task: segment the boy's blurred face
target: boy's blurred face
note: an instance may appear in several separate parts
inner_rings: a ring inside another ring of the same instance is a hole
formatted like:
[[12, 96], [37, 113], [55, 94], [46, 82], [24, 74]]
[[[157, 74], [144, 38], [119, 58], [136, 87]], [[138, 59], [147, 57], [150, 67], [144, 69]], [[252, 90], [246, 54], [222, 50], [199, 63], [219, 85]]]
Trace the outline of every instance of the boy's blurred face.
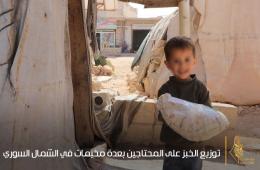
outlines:
[[190, 78], [190, 74], [191, 74], [194, 67], [196, 63], [195, 57], [192, 51], [192, 49], [174, 49], [174, 50], [168, 60], [165, 61], [165, 63], [167, 67], [177, 78], [185, 80], [186, 79]]

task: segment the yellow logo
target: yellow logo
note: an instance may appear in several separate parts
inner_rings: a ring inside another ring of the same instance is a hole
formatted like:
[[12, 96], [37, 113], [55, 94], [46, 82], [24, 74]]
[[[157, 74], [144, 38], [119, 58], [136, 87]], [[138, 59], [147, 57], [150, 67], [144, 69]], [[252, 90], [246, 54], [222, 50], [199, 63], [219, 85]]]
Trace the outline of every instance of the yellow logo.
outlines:
[[238, 164], [242, 164], [244, 165], [249, 164], [253, 164], [255, 163], [255, 159], [253, 158], [246, 158], [244, 154], [243, 145], [240, 141], [240, 137], [239, 136], [235, 136], [234, 141], [234, 143], [232, 148], [229, 152], [229, 153]]

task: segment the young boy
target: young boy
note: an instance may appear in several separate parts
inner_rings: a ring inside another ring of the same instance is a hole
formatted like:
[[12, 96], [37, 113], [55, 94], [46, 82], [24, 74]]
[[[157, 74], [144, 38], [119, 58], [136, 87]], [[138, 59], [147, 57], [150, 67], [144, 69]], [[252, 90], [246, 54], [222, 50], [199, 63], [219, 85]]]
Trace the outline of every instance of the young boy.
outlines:
[[[173, 96], [184, 100], [209, 106], [211, 106], [209, 97], [209, 93], [207, 89], [202, 82], [198, 80], [194, 74], [191, 74], [194, 67], [196, 63], [195, 51], [195, 47], [193, 43], [190, 38], [184, 37], [174, 37], [168, 41], [164, 49], [165, 53], [166, 59], [165, 63], [167, 67], [173, 74], [166, 83], [161, 86], [158, 93], [158, 97], [165, 93], [169, 93]], [[166, 151], [173, 150], [179, 150], [181, 154], [183, 150], [189, 151], [190, 150], [201, 149], [199, 143], [189, 141], [185, 139], [170, 128], [165, 122], [159, 113], [159, 120], [163, 121], [163, 124], [161, 132], [161, 141], [165, 143]], [[186, 158], [166, 157], [164, 159], [163, 170], [202, 170], [202, 160], [197, 157], [191, 158]]]

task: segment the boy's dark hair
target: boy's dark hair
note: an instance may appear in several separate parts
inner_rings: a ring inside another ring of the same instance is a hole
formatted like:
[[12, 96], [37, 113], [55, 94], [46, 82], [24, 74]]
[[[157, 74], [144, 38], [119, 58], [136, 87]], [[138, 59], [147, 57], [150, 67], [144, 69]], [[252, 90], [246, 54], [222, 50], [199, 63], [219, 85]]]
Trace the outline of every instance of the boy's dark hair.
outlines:
[[195, 46], [191, 39], [187, 37], [183, 36], [177, 36], [172, 38], [171, 38], [166, 44], [164, 48], [165, 55], [167, 62], [170, 58], [171, 54], [173, 51], [173, 50], [180, 49], [191, 49], [193, 53], [194, 57], [195, 55]]

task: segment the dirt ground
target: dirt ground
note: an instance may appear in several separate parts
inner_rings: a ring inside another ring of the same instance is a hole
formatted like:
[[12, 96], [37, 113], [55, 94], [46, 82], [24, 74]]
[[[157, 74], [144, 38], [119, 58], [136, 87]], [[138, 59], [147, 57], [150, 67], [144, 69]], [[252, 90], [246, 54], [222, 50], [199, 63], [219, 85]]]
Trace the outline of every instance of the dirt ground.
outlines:
[[[126, 56], [114, 57], [116, 56], [111, 56], [106, 60], [110, 61], [114, 68], [113, 67], [114, 71], [113, 74], [109, 80], [103, 81], [102, 80], [101, 87], [102, 85], [101, 89], [109, 89], [115, 91], [120, 95], [129, 95], [130, 93], [133, 94], [133, 93], [140, 94], [140, 90], [139, 92], [136, 88], [136, 84], [137, 84], [135, 80], [136, 72], [131, 70], [131, 65], [134, 58], [134, 54], [130, 54]], [[99, 76], [99, 78], [103, 78], [101, 77]]]

